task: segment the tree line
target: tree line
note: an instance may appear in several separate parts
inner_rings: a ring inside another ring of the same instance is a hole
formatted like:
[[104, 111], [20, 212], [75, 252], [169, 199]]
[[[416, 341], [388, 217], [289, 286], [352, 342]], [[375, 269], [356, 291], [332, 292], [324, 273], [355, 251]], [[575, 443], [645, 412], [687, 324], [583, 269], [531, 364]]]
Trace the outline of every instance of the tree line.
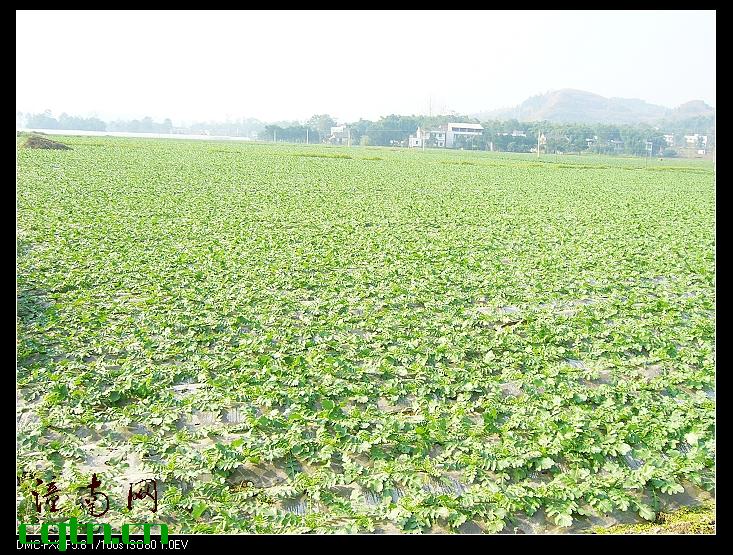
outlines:
[[[546, 122], [521, 122], [515, 119], [483, 121], [454, 113], [449, 115], [427, 116], [405, 116], [392, 114], [373, 121], [363, 119], [347, 124], [352, 145], [406, 146], [410, 135], [415, 134], [417, 128], [432, 129], [450, 122], [480, 123], [485, 130], [479, 137], [458, 137], [455, 147], [466, 149], [511, 152], [530, 152], [536, 149], [539, 135], [544, 135], [542, 151], [552, 153], [594, 153], [644, 156], [648, 154], [649, 143], [654, 155], [675, 155], [674, 148], [688, 146], [683, 135], [696, 133], [708, 135], [707, 148], [715, 146], [715, 122], [713, 116], [688, 118], [684, 120], [662, 122], [656, 126], [649, 125], [565, 124]], [[200, 122], [176, 128], [168, 118], [159, 123], [148, 117], [138, 120], [105, 122], [95, 117], [86, 118], [70, 116], [64, 113], [57, 118], [47, 111], [40, 114], [18, 114], [27, 128], [136, 132], [209, 134], [225, 136], [244, 136], [263, 141], [318, 144], [330, 141], [332, 127], [337, 127], [337, 121], [328, 114], [318, 114], [303, 122], [278, 122], [267, 124], [251, 117], [227, 122]], [[664, 134], [674, 134], [674, 144], [669, 146]]]
[[[538, 136], [544, 135], [541, 151], [551, 153], [589, 153], [643, 156], [649, 154], [649, 146], [653, 155], [676, 156], [675, 147], [688, 147], [684, 134], [698, 133], [708, 136], [707, 148], [715, 146], [715, 123], [713, 117], [698, 117], [666, 123], [655, 127], [648, 124], [626, 125], [592, 124], [564, 124], [548, 122], [520, 122], [516, 119], [484, 121], [454, 114], [428, 117], [424, 116], [405, 116], [392, 114], [373, 121], [363, 119], [347, 124], [352, 145], [397, 146], [406, 146], [410, 135], [414, 135], [418, 127], [429, 130], [450, 122], [480, 123], [485, 129], [480, 137], [457, 136], [455, 148], [525, 153], [536, 151]], [[284, 122], [266, 125], [257, 136], [258, 140], [297, 143], [317, 143], [328, 142], [332, 128], [338, 124], [329, 114], [315, 115], [306, 122]], [[674, 134], [674, 143], [670, 146], [663, 135]]]
[[96, 117], [76, 117], [63, 113], [56, 118], [47, 109], [44, 113], [16, 113], [16, 123], [23, 127], [33, 129], [65, 130], [102, 131], [169, 134], [173, 133], [210, 134], [224, 136], [245, 136], [255, 138], [258, 131], [264, 129], [264, 124], [258, 120], [251, 118], [244, 118], [239, 120], [226, 122], [196, 122], [186, 126], [174, 127], [171, 118], [166, 118], [161, 122], [157, 122], [148, 116], [141, 119], [121, 120], [106, 122]]

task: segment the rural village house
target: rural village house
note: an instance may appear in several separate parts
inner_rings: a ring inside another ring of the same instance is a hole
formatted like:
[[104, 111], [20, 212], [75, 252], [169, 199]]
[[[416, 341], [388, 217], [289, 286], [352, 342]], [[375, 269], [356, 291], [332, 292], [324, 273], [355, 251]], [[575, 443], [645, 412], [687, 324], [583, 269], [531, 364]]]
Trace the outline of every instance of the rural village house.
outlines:
[[480, 124], [466, 123], [449, 123], [441, 125], [437, 128], [427, 129], [418, 128], [415, 135], [410, 135], [408, 143], [408, 147], [421, 147], [426, 146], [442, 148], [454, 148], [460, 137], [470, 138], [482, 136], [483, 128]]

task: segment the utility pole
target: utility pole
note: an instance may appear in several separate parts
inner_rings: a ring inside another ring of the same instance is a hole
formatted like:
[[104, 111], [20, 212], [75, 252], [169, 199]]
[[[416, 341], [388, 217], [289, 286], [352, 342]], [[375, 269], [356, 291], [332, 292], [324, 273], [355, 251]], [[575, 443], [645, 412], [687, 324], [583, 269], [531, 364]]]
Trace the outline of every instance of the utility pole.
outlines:
[[540, 155], [540, 143], [541, 131], [542, 130], [538, 131], [537, 148], [537, 156], [539, 159]]
[[309, 129], [310, 128], [306, 127], [306, 144], [309, 144]]
[[348, 147], [351, 147], [351, 137], [350, 128], [347, 129], [348, 135]]
[[422, 150], [425, 151], [425, 131], [423, 130], [421, 134]]
[[432, 99], [430, 95], [429, 98], [429, 117], [432, 117]]
[[273, 129], [273, 142], [276, 142], [276, 129]]

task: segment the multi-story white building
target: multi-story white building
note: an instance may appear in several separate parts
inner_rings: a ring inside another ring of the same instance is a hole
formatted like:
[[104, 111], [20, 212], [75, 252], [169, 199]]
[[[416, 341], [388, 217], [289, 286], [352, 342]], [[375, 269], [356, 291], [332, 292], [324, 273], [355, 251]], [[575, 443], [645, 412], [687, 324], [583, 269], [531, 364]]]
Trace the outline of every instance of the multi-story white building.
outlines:
[[331, 127], [331, 134], [328, 139], [328, 143], [341, 145], [349, 143], [350, 137], [349, 128], [345, 125], [342, 125]]
[[464, 123], [448, 123], [432, 129], [423, 129], [418, 127], [416, 134], [409, 136], [408, 147], [420, 147], [427, 146], [443, 148], [454, 148], [459, 137], [480, 137], [483, 132], [483, 128], [480, 124]]
[[456, 141], [459, 137], [472, 138], [481, 136], [483, 132], [483, 128], [480, 124], [464, 123], [448, 123], [446, 130], [446, 148], [453, 148], [456, 143]]

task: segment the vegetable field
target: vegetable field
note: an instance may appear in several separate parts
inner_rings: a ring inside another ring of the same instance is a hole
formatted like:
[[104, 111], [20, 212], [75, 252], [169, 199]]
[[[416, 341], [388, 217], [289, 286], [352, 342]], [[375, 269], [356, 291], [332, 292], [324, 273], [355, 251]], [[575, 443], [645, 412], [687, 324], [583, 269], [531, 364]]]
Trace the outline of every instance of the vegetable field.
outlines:
[[[58, 511], [50, 517], [91, 519], [82, 501], [94, 472], [110, 504], [101, 522], [164, 522], [173, 533], [438, 532], [570, 531], [622, 520], [649, 520], [670, 504], [693, 504], [713, 494], [715, 452], [715, 199], [713, 166], [707, 162], [481, 153], [159, 140], [64, 137], [71, 150], [17, 151], [17, 465], [59, 488]], [[33, 506], [34, 481], [19, 479], [18, 518], [25, 523], [49, 520]], [[145, 499], [128, 508], [128, 484], [148, 478], [157, 479], [157, 513]]]

